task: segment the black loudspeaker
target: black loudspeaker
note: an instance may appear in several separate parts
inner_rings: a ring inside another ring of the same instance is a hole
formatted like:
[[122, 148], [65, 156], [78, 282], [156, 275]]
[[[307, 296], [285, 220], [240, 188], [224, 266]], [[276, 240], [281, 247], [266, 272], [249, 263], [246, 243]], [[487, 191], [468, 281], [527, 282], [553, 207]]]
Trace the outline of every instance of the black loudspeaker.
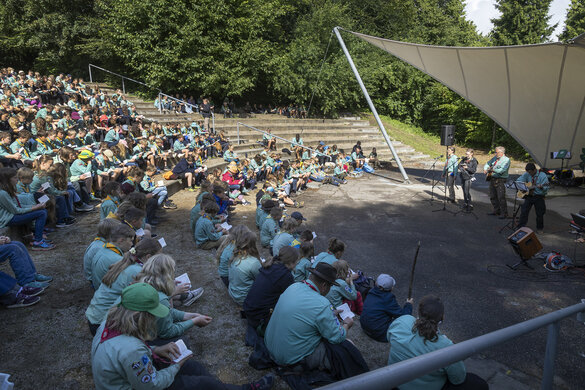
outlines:
[[454, 140], [455, 126], [453, 125], [442, 125], [441, 128], [441, 145], [444, 146], [451, 146], [454, 144]]

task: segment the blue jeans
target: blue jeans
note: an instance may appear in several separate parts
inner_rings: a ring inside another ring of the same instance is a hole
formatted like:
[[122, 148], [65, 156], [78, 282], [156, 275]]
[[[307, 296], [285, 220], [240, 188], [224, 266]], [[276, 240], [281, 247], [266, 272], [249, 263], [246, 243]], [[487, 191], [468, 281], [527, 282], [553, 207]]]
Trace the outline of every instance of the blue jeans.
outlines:
[[9, 222], [6, 226], [18, 226], [27, 225], [31, 222], [34, 221], [35, 226], [34, 231], [34, 241], [41, 241], [43, 238], [43, 232], [45, 225], [47, 217], [47, 211], [43, 209], [44, 210], [37, 210], [33, 211], [23, 214], [19, 214], [15, 215]]
[[25, 246], [21, 242], [13, 241], [12, 242], [0, 245], [0, 263], [8, 259], [17, 281], [19, 285], [23, 286], [31, 282], [35, 281], [36, 269], [34, 264]]
[[17, 285], [17, 281], [9, 275], [3, 272], [0, 272], [0, 297], [5, 294], [9, 292]]
[[160, 208], [166, 199], [167, 199], [168, 193], [166, 186], [162, 186], [164, 187], [158, 187], [153, 190], [152, 194], [157, 197], [158, 205]]
[[62, 222], [71, 215], [69, 213], [67, 201], [64, 196], [57, 196], [56, 198], [55, 196], [56, 206], [56, 210], [57, 222]]

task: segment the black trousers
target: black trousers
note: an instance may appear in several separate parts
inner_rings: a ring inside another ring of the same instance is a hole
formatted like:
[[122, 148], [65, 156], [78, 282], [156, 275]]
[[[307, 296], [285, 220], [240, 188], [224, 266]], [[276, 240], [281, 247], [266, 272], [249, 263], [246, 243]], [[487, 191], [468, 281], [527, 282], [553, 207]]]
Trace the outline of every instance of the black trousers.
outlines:
[[454, 385], [447, 380], [447, 381], [441, 390], [488, 390], [489, 386], [485, 380], [478, 376], [472, 373], [467, 373], [466, 377], [464, 382], [458, 385]]
[[494, 212], [497, 214], [508, 215], [507, 211], [506, 190], [505, 186], [506, 178], [493, 178], [490, 182], [489, 188], [489, 192], [490, 200], [494, 209]]
[[538, 230], [542, 230], [544, 227], [544, 216], [546, 209], [545, 200], [543, 196], [539, 195], [528, 195], [524, 198], [524, 202], [521, 208], [521, 214], [518, 227], [522, 227], [526, 225], [528, 221], [529, 214], [533, 205], [536, 213], [536, 225]]
[[185, 362], [175, 377], [175, 379], [168, 389], [170, 390], [191, 389], [210, 390], [221, 389], [230, 390], [249, 389], [251, 385], [240, 385], [224, 384], [210, 374], [201, 363], [197, 362], [192, 358]]
[[448, 191], [448, 199], [451, 201], [455, 201], [455, 193], [454, 189], [455, 177], [454, 175], [448, 175], [446, 179], [446, 183]]
[[462, 187], [464, 202], [465, 205], [471, 205], [471, 194], [470, 196], [471, 180], [469, 179], [462, 179]]

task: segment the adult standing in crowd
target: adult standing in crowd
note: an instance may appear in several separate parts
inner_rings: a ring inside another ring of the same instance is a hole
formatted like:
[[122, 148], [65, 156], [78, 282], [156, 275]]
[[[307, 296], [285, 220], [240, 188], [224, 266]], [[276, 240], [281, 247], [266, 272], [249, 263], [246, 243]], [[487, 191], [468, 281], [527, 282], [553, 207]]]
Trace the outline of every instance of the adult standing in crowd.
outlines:
[[462, 188], [464, 200], [463, 208], [467, 211], [471, 211], [473, 208], [471, 201], [471, 197], [470, 192], [471, 184], [475, 179], [474, 175], [477, 169], [478, 163], [474, 156], [474, 149], [466, 149], [466, 156], [462, 158], [458, 168], [462, 184]]
[[487, 215], [498, 215], [500, 219], [504, 219], [508, 218], [506, 197], [506, 190], [505, 183], [509, 175], [510, 159], [505, 154], [505, 149], [502, 145], [495, 148], [495, 156], [484, 165], [484, 173], [487, 175], [486, 180], [490, 181], [489, 188], [489, 192], [490, 200], [494, 209], [495, 210]]
[[210, 118], [212, 115], [212, 110], [215, 108], [209, 104], [209, 99], [205, 98], [204, 97], [203, 102], [203, 103], [200, 107], [200, 112], [204, 119], [204, 127], [206, 132], [210, 132], [209, 122]]
[[526, 184], [528, 188], [528, 192], [524, 195], [524, 201], [521, 208], [521, 213], [518, 225], [518, 227], [522, 227], [527, 224], [529, 214], [533, 205], [536, 213], [536, 225], [538, 233], [543, 233], [544, 225], [544, 215], [546, 211], [545, 197], [549, 188], [549, 182], [545, 173], [538, 171], [534, 163], [528, 163], [525, 167], [525, 172], [516, 180]]

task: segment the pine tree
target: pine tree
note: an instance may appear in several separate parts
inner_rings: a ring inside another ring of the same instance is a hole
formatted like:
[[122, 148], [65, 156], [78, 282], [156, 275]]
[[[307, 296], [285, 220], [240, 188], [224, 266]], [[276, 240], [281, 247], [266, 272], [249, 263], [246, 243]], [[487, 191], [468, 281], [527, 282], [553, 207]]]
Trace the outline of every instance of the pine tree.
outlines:
[[569, 7], [565, 24], [565, 27], [563, 31], [559, 36], [559, 40], [564, 41], [574, 38], [581, 34], [585, 33], [585, 0], [572, 0], [571, 4]]
[[494, 25], [490, 37], [494, 45], [500, 46], [530, 44], [535, 44], [549, 41], [550, 37], [557, 25], [549, 26], [548, 24], [550, 17], [548, 14], [550, 5], [553, 0], [496, 0], [496, 9], [501, 12], [501, 17], [491, 20]]

